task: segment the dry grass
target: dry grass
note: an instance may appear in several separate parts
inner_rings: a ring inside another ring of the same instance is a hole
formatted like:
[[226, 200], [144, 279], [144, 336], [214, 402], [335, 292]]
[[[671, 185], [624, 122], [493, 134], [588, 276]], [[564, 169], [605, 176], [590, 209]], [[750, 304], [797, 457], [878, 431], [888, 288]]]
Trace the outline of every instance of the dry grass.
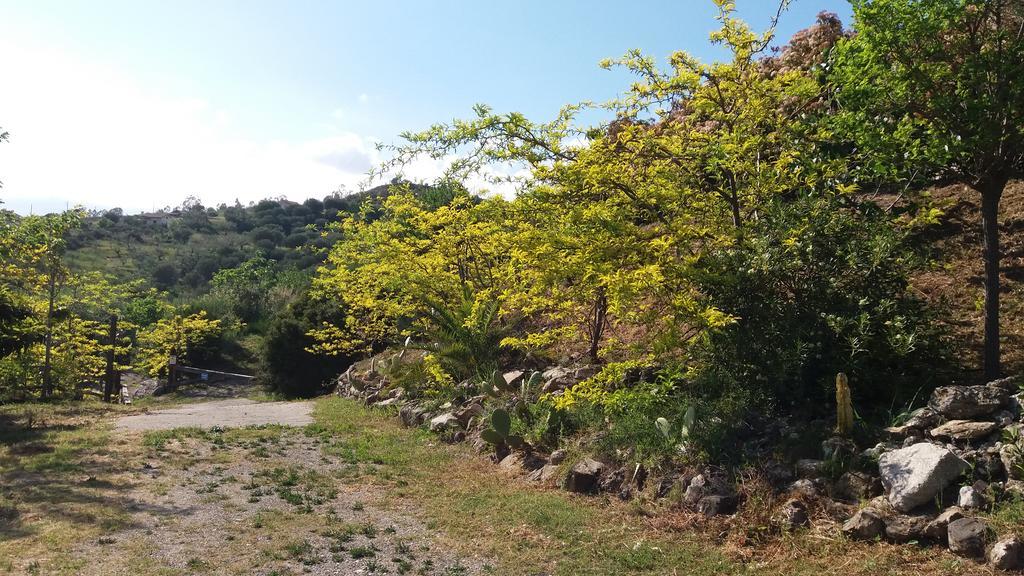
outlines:
[[[980, 213], [977, 193], [960, 184], [931, 190], [932, 196], [944, 211], [941, 225], [929, 234], [928, 239], [934, 242], [935, 267], [914, 279], [913, 286], [932, 303], [945, 306], [949, 313], [944, 322], [950, 329], [956, 343], [955, 353], [966, 370], [965, 377], [969, 380], [979, 380], [983, 337], [982, 305], [984, 296]], [[1001, 322], [1004, 371], [1011, 375], [1024, 371], [1024, 260], [1024, 181], [1010, 183], [1004, 194], [1000, 208], [1002, 259]]]
[[[214, 434], [191, 430], [122, 439], [111, 438], [109, 422], [95, 414], [67, 413], [75, 428], [51, 422], [51, 429], [39, 436], [0, 439], [4, 501], [0, 503], [0, 572], [21, 573], [32, 567], [39, 574], [222, 574], [317, 573], [332, 562], [328, 546], [343, 539], [345, 559], [382, 574], [399, 574], [400, 553], [361, 557], [385, 540], [347, 540], [365, 528], [340, 512], [371, 518], [391, 518], [427, 529], [434, 551], [463, 559], [469, 574], [657, 574], [852, 575], [903, 574], [915, 576], [985, 574], [987, 569], [936, 548], [852, 542], [842, 537], [825, 511], [813, 510], [814, 528], [783, 535], [771, 528], [771, 514], [784, 497], [773, 494], [759, 475], [745, 476], [739, 486], [747, 504], [737, 516], [711, 519], [670, 507], [665, 501], [639, 500], [627, 503], [608, 497], [585, 497], [536, 486], [502, 472], [464, 445], [446, 445], [423, 431], [400, 428], [393, 415], [369, 410], [349, 400], [331, 398], [318, 401], [313, 425], [304, 432], [271, 427]], [[142, 524], [135, 506], [152, 507], [154, 502], [164, 507], [199, 507], [190, 520], [148, 514], [157, 521]], [[144, 463], [159, 457], [166, 470], [154, 479], [137, 473]], [[257, 507], [274, 509], [257, 514], [246, 505], [254, 481], [262, 485]], [[996, 518], [1005, 525], [1020, 521], [1020, 511], [1009, 510]], [[181, 547], [154, 554], [153, 541]], [[446, 574], [439, 562], [430, 567], [424, 574]], [[97, 544], [100, 537], [113, 534], [116, 545]], [[288, 494], [302, 491], [304, 502], [291, 503]], [[332, 484], [327, 493], [318, 494], [319, 484]], [[51, 449], [25, 449], [35, 443]]]

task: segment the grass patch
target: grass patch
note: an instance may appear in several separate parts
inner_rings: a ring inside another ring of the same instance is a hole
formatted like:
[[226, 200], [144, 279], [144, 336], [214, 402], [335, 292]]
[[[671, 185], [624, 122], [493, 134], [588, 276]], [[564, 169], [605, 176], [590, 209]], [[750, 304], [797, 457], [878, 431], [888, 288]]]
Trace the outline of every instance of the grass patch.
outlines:
[[[375, 480], [388, 483], [390, 503], [397, 507], [414, 503], [422, 510], [428, 527], [438, 531], [445, 543], [463, 554], [493, 558], [496, 562], [489, 573], [513, 575], [539, 573], [562, 575], [651, 574], [726, 575], [730, 574], [815, 575], [835, 573], [839, 565], [844, 575], [907, 574], [970, 574], [975, 568], [942, 551], [905, 546], [854, 543], [839, 537], [822, 538], [804, 534], [774, 542], [769, 547], [723, 546], [717, 535], [673, 522], [671, 512], [663, 511], [657, 524], [637, 513], [637, 507], [598, 497], [582, 497], [510, 480], [465, 445], [447, 445], [418, 429], [403, 429], [392, 416], [366, 408], [351, 400], [334, 397], [319, 400], [314, 411], [315, 424], [306, 431], [330, 439], [324, 451], [343, 456], [366, 477], [370, 469]], [[1018, 521], [1017, 512], [1004, 511], [1007, 523]]]

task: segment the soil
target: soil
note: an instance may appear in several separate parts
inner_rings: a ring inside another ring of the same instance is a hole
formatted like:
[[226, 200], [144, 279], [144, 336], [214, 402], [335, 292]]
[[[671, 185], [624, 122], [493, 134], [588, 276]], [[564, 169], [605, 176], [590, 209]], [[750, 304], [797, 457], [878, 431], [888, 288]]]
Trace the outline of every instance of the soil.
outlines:
[[313, 423], [312, 414], [313, 402], [270, 402], [262, 403], [244, 398], [231, 398], [231, 399], [194, 403], [168, 409], [154, 411], [143, 414], [122, 417], [116, 423], [117, 430], [131, 431], [162, 430], [186, 427], [211, 428], [216, 426], [225, 427], [236, 427], [264, 425], [304, 426]]
[[[123, 518], [99, 540], [85, 542], [66, 552], [65, 564], [79, 567], [73, 572], [84, 576], [154, 574], [297, 575], [414, 574], [448, 576], [488, 573], [488, 565], [480, 558], [459, 558], [409, 509], [390, 501], [385, 505], [384, 485], [374, 483], [373, 464], [347, 461], [324, 450], [331, 441], [302, 426], [311, 423], [312, 402], [257, 402], [243, 397], [196, 403], [118, 419], [119, 442], [146, 447], [133, 454], [120, 478]], [[233, 432], [231, 427], [256, 426]]]

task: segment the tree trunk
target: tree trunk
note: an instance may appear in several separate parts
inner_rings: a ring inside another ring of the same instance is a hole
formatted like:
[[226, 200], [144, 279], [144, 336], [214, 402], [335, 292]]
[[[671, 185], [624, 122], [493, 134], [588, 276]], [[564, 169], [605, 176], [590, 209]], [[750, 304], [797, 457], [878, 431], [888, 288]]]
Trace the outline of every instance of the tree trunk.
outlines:
[[112, 315], [109, 322], [108, 341], [109, 348], [106, 352], [106, 366], [104, 386], [104, 402], [110, 402], [115, 389], [119, 387], [120, 374], [115, 371], [115, 360], [117, 337], [117, 325], [118, 319], [116, 315]]
[[1000, 255], [998, 217], [998, 209], [1005, 182], [994, 181], [979, 188], [982, 198], [982, 220], [984, 271], [984, 349], [983, 358], [984, 374], [987, 380], [997, 379], [1001, 376], [1000, 355]]
[[42, 378], [42, 387], [41, 394], [42, 398], [49, 398], [52, 393], [52, 377], [51, 358], [53, 323], [53, 318], [56, 290], [56, 272], [51, 268], [48, 281], [48, 287], [49, 295], [47, 317], [46, 315], [44, 346], [44, 362]]
[[590, 346], [588, 353], [591, 362], [595, 364], [599, 364], [599, 346], [603, 335], [603, 331], [606, 324], [607, 308], [607, 299], [604, 287], [599, 287], [592, 312], [590, 339]]

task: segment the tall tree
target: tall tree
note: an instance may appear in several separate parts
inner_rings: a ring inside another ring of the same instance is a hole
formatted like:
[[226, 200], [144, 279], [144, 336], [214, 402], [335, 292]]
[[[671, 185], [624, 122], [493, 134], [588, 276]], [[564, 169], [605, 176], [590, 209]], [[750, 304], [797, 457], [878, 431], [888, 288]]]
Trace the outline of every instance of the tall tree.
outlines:
[[1024, 9], [1020, 0], [853, 0], [856, 34], [838, 45], [832, 76], [836, 85], [841, 124], [858, 145], [865, 168], [882, 177], [917, 175], [964, 183], [977, 191], [981, 201], [985, 294], [984, 315], [984, 371], [987, 378], [997, 378], [1000, 373], [999, 311], [1000, 289], [999, 202], [1009, 180], [1020, 176], [1024, 161]]

